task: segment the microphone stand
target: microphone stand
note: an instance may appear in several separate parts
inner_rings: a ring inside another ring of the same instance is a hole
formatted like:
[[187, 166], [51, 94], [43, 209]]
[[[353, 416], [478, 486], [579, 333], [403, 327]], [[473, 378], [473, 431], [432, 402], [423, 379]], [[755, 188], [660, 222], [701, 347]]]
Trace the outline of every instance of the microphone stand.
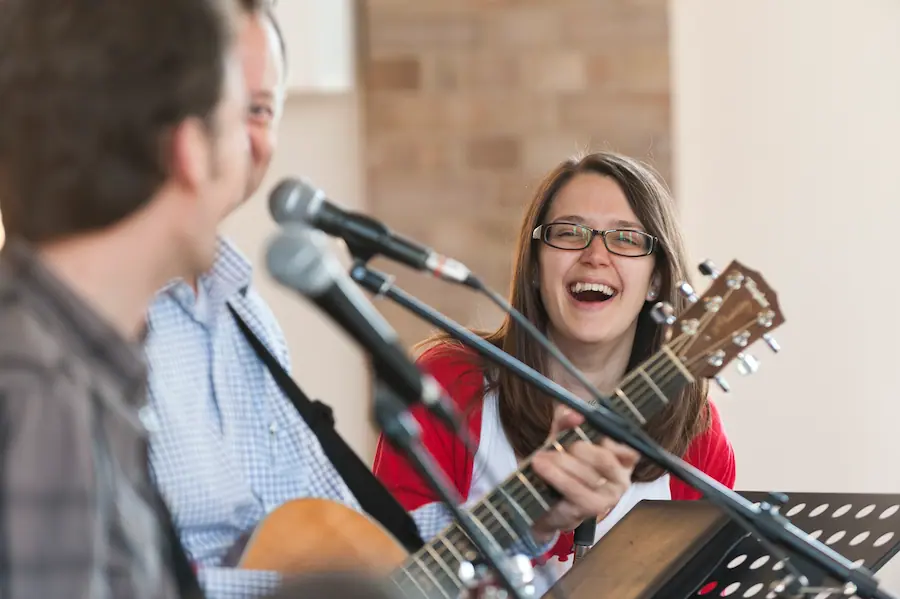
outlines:
[[390, 443], [409, 457], [413, 465], [419, 473], [431, 486], [441, 501], [445, 504], [470, 540], [480, 551], [486, 563], [496, 574], [503, 588], [515, 599], [526, 599], [512, 582], [512, 579], [503, 564], [505, 556], [492, 541], [473, 523], [469, 514], [459, 507], [463, 503], [431, 456], [421, 443], [420, 430], [417, 423], [395, 392], [380, 380], [376, 380], [374, 398], [374, 419]]
[[[642, 430], [607, 407], [607, 402], [600, 402], [595, 406], [590, 405], [559, 385], [395, 286], [386, 276], [358, 262], [351, 269], [351, 278], [375, 295], [388, 297], [430, 323], [444, 330], [460, 342], [496, 364], [507, 367], [516, 375], [583, 416], [588, 424], [603, 434], [638, 451], [645, 457], [696, 489], [707, 499], [765, 544], [783, 547], [818, 566], [822, 571], [844, 584], [843, 592], [866, 599], [895, 599], [893, 595], [882, 589], [873, 574], [863, 567], [857, 568], [847, 559], [796, 527], [778, 511], [778, 505], [766, 501], [756, 505], [662, 448]], [[799, 597], [807, 593], [808, 580], [788, 562], [784, 564], [794, 571], [773, 591]]]

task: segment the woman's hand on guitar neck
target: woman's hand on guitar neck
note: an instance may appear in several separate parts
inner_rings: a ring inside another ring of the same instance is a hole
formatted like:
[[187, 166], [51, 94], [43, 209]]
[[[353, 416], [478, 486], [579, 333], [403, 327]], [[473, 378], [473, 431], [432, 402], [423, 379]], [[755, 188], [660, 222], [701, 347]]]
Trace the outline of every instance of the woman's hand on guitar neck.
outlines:
[[[563, 499], [533, 525], [533, 535], [538, 543], [548, 542], [558, 531], [574, 530], [585, 518], [593, 516], [602, 518], [612, 510], [630, 486], [632, 472], [640, 457], [638, 453], [629, 447], [605, 439], [598, 444], [579, 441], [569, 446], [566, 451], [548, 450], [537, 452], [532, 459], [533, 471], [562, 495]], [[583, 421], [582, 416], [561, 406], [556, 412], [550, 438], [554, 440], [561, 431], [579, 426]]]

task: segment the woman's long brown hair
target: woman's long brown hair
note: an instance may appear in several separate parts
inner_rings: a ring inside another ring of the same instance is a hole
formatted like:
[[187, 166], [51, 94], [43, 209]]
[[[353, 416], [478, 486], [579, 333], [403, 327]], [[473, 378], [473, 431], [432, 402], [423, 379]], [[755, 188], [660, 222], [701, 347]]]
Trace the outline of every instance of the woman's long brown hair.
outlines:
[[[553, 200], [566, 183], [579, 173], [595, 173], [614, 179], [623, 191], [632, 209], [648, 232], [659, 239], [659, 248], [656, 254], [656, 270], [660, 277], [659, 301], [668, 301], [678, 313], [686, 308], [686, 301], [677, 289], [680, 282], [689, 280], [685, 251], [672, 197], [657, 175], [647, 166], [633, 159], [614, 153], [602, 152], [563, 162], [543, 179], [524, 217], [519, 234], [509, 303], [546, 334], [548, 317], [535, 284], [538, 242], [530, 236], [536, 226], [543, 224]], [[554, 403], [551, 399], [506, 370], [493, 368], [491, 364], [484, 362], [477, 365], [488, 375], [491, 387], [497, 391], [502, 425], [517, 456], [530, 456], [546, 442], [551, 427]], [[669, 452], [682, 457], [693, 438], [708, 429], [707, 385], [705, 381], [689, 385], [662, 411], [650, 419], [645, 426], [646, 431]], [[508, 317], [497, 331], [480, 333], [485, 339], [519, 360], [545, 375], [549, 373], [547, 353], [525, 333], [517, 323]], [[649, 313], [653, 305], [647, 302], [639, 315], [633, 347], [627, 370], [631, 371], [661, 349], [666, 331], [656, 324]], [[633, 481], [642, 482], [654, 480], [662, 474], [662, 469], [642, 459], [633, 473]], [[447, 335], [437, 335], [419, 345], [431, 348], [437, 344], [455, 344]]]

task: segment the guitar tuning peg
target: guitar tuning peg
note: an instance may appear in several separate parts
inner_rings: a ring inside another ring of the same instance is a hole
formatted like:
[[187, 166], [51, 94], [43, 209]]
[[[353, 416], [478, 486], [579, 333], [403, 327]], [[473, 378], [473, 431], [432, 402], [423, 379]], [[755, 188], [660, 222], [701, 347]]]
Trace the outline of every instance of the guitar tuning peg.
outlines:
[[673, 325], [676, 319], [673, 306], [665, 302], [657, 302], [651, 310], [651, 317], [659, 324]]
[[742, 352], [738, 354], [737, 359], [738, 360], [736, 365], [738, 372], [742, 375], [748, 375], [753, 374], [758, 371], [760, 364], [758, 360], [753, 356]]
[[721, 274], [715, 266], [715, 264], [711, 260], [707, 259], [698, 266], [700, 273], [711, 278], [714, 280]]
[[684, 295], [687, 300], [692, 303], [696, 303], [699, 299], [699, 296], [695, 292], [692, 286], [688, 282], [684, 281], [679, 284], [678, 289], [681, 294]]
[[723, 392], [728, 393], [731, 391], [730, 385], [728, 383], [721, 375], [716, 375], [712, 378], [717, 384]]
[[762, 338], [774, 353], [778, 353], [780, 350], [780, 345], [770, 333], [766, 333], [762, 335]]

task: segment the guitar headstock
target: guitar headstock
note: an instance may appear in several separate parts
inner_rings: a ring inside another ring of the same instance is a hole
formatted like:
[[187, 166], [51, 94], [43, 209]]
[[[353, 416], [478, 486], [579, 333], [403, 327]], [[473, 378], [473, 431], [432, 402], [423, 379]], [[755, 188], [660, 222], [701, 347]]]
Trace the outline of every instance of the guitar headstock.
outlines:
[[713, 378], [725, 392], [730, 388], [720, 374], [725, 366], [737, 358], [738, 371], [742, 374], [751, 374], [758, 369], [758, 361], [744, 350], [761, 338], [776, 353], [780, 348], [770, 333], [785, 321], [778, 302], [777, 295], [760, 274], [734, 260], [720, 273], [710, 261], [700, 264], [701, 273], [713, 279], [712, 285], [702, 296], [698, 296], [688, 283], [683, 283], [679, 290], [692, 304], [681, 314], [676, 316], [671, 306], [659, 302], [653, 309], [653, 315], [657, 322], [671, 326], [673, 334], [669, 347], [695, 378]]

